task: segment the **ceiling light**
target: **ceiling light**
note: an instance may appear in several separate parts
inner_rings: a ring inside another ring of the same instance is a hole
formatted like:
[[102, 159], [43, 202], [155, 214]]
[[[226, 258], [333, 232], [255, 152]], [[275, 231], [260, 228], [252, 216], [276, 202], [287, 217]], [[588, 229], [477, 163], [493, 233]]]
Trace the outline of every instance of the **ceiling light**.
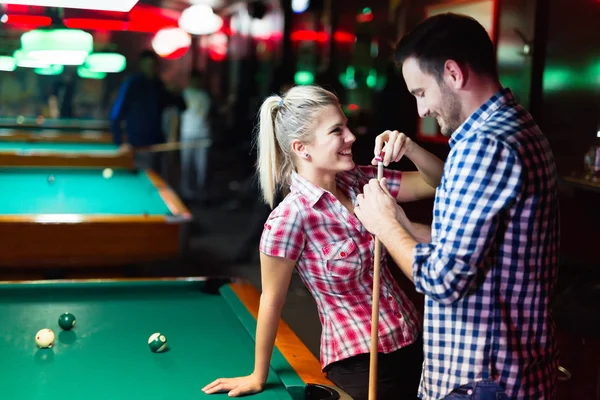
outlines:
[[40, 29], [24, 33], [21, 37], [21, 41], [22, 49], [27, 53], [29, 58], [42, 61], [49, 64], [72, 65], [80, 65], [84, 63], [86, 58], [93, 50], [93, 39], [92, 35], [82, 30], [68, 29], [54, 29], [48, 30]]
[[178, 22], [180, 28], [193, 35], [205, 35], [217, 32], [223, 26], [223, 21], [220, 16], [214, 14], [212, 8], [203, 4], [196, 4], [184, 10]]
[[7, 56], [0, 56], [0, 71], [14, 71], [16, 68], [16, 61], [13, 57]]
[[84, 66], [87, 70], [95, 72], [114, 73], [118, 73], [123, 71], [126, 66], [126, 59], [123, 55], [116, 53], [92, 53], [86, 57]]
[[28, 53], [20, 49], [14, 52], [13, 56], [16, 62], [18, 67], [27, 68], [49, 68], [50, 64], [39, 60], [33, 59], [29, 57]]
[[190, 34], [180, 28], [164, 28], [157, 32], [152, 41], [152, 46], [154, 50], [160, 57], [167, 58], [176, 58], [185, 54], [191, 45], [191, 39]]
[[129, 12], [138, 1], [139, 0], [0, 0], [0, 4], [5, 4], [7, 3], [20, 5], [37, 6], [63, 8], [87, 9], [94, 10], [124, 12]]

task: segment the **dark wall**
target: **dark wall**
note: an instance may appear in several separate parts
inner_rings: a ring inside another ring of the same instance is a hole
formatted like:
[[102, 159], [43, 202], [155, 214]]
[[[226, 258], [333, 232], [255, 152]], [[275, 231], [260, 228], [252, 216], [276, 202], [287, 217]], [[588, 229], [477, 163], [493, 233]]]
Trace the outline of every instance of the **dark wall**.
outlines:
[[[597, 143], [596, 133], [600, 127], [600, 22], [600, 3], [596, 0], [552, 0], [548, 6], [548, 28], [543, 83], [543, 92], [540, 100], [541, 110], [540, 125], [551, 142], [556, 158], [559, 172], [562, 176], [582, 171], [584, 154], [592, 144]], [[561, 222], [562, 240], [561, 249], [564, 258], [575, 261], [598, 266], [600, 259], [597, 248], [600, 241], [600, 212], [597, 207], [600, 196], [589, 191], [575, 189], [564, 183], [561, 192]]]
[[556, 153], [558, 168], [561, 173], [568, 173], [582, 168], [584, 154], [595, 140], [600, 121], [600, 2], [596, 0], [553, 0], [545, 4], [548, 9], [548, 26], [544, 72], [541, 117], [539, 122], [551, 141]]

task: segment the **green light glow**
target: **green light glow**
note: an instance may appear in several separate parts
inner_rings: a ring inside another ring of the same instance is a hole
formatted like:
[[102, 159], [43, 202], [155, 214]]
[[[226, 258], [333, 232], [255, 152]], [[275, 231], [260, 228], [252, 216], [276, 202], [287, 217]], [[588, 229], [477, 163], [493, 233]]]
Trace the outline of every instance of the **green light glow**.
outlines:
[[78, 75], [80, 78], [89, 79], [103, 79], [107, 76], [106, 72], [100, 72], [92, 71], [83, 66], [80, 66], [77, 71]]
[[313, 83], [314, 81], [314, 74], [310, 72], [306, 71], [297, 71], [294, 77], [294, 80], [297, 85], [309, 85]]
[[21, 37], [21, 45], [23, 50], [28, 53], [31, 58], [51, 64], [72, 65], [79, 65], [83, 64], [86, 58], [93, 50], [93, 39], [92, 35], [84, 31], [75, 29], [38, 29], [24, 33]]
[[7, 56], [0, 56], [0, 71], [14, 71], [16, 68], [16, 61], [13, 57]]
[[93, 72], [116, 73], [122, 72], [126, 66], [126, 59], [123, 55], [115, 53], [93, 53], [86, 57], [84, 66], [86, 70]]
[[38, 68], [34, 69], [34, 72], [39, 75], [57, 75], [61, 74], [64, 70], [64, 66], [62, 65], [51, 65], [50, 67], [44, 68]]

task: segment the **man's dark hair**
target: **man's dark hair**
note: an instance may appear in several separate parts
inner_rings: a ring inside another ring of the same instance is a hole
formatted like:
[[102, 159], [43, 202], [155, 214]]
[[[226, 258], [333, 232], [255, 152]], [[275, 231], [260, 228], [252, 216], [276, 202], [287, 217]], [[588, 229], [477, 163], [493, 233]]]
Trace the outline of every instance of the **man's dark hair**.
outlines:
[[154, 51], [150, 50], [144, 50], [140, 53], [139, 58], [140, 61], [146, 59], [151, 59], [155, 61], [158, 61], [158, 56]]
[[199, 70], [195, 69], [193, 69], [190, 73], [190, 78], [193, 78], [201, 80], [203, 77], [203, 72]]
[[477, 73], [496, 78], [498, 77], [495, 50], [492, 42], [487, 32], [481, 24], [469, 16], [450, 13], [445, 13], [428, 18], [407, 34], [399, 42], [395, 51], [395, 61], [400, 68], [406, 59], [414, 57], [423, 71], [435, 76], [438, 81], [442, 79], [445, 62], [450, 59], [455, 61], [462, 66], [468, 66]]

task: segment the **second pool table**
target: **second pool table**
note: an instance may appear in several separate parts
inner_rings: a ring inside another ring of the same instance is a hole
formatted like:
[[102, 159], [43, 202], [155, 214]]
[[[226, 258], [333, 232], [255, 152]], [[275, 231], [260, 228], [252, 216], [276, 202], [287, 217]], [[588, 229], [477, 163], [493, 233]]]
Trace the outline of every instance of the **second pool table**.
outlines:
[[115, 169], [109, 178], [105, 169], [15, 168], [0, 168], [0, 185], [2, 192], [0, 199], [0, 235], [3, 239], [3, 249], [0, 253], [0, 266], [34, 266], [67, 267], [122, 265], [131, 263], [176, 257], [180, 254], [187, 241], [187, 232], [192, 216], [176, 194], [160, 177], [151, 171]]
[[0, 166], [18, 166], [22, 167], [31, 166], [68, 167], [95, 167], [134, 168], [133, 152], [120, 152], [118, 146], [113, 144], [88, 142], [89, 143], [49, 142], [39, 142], [0, 141]]
[[[127, 400], [131, 399], [160, 400], [225, 399], [227, 394], [206, 395], [200, 389], [215, 379], [249, 374], [253, 370], [257, 308], [260, 296], [254, 287], [242, 281], [229, 282], [198, 277], [173, 279], [94, 280], [7, 282], [0, 283], [0, 310], [6, 330], [0, 343], [3, 364], [3, 398], [24, 400], [45, 399]], [[247, 398], [258, 400], [335, 400], [340, 398], [338, 391], [321, 371], [320, 364], [289, 327], [281, 320], [265, 391]], [[52, 329], [57, 337], [53, 346], [47, 349], [39, 349], [34, 340], [36, 332], [44, 328]], [[150, 352], [147, 340], [156, 331], [167, 337], [167, 351], [159, 353]], [[58, 316], [67, 311], [76, 316], [76, 325], [72, 330], [64, 331], [58, 326]]]
[[22, 128], [13, 129], [11, 128], [0, 128], [0, 141], [31, 142], [49, 142], [53, 143], [57, 142], [80, 143], [113, 143], [112, 133], [108, 132], [92, 130], [70, 130], [48, 129]]

